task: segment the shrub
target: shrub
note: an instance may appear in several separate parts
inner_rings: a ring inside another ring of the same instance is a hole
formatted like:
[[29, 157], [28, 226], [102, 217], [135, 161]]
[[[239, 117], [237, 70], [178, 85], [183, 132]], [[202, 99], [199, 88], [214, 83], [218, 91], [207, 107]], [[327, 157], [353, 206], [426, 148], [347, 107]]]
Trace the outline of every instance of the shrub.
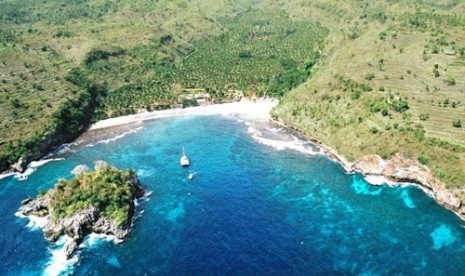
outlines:
[[452, 123], [453, 127], [460, 128], [462, 127], [462, 124], [460, 119], [454, 119]]
[[21, 107], [21, 103], [20, 100], [16, 99], [18, 98], [14, 98], [10, 100], [10, 104], [15, 108], [17, 108]]
[[423, 121], [425, 121], [429, 119], [429, 114], [427, 113], [423, 113], [419, 115], [419, 119]]
[[429, 160], [425, 157], [426, 156], [420, 155], [417, 159], [420, 163], [424, 165], [428, 165], [429, 164]]
[[383, 32], [379, 33], [379, 39], [383, 41], [386, 39], [387, 34], [384, 30]]
[[402, 113], [408, 110], [409, 109], [408, 102], [406, 100], [400, 99], [398, 100], [393, 100], [391, 103], [391, 105], [396, 112]]
[[447, 85], [452, 86], [456, 84], [456, 82], [455, 78], [449, 77], [444, 80]]
[[376, 127], [372, 127], [370, 130], [371, 133], [373, 134], [377, 134], [379, 132], [377, 128]]
[[249, 51], [242, 51], [239, 53], [239, 57], [242, 58], [251, 58], [252, 56], [251, 52]]
[[360, 88], [364, 91], [368, 92], [372, 91], [372, 87], [370, 85], [366, 84], [365, 85], [364, 83], [360, 85]]
[[370, 81], [374, 79], [375, 78], [375, 74], [371, 72], [369, 72], [365, 74], [365, 79], [370, 80]]

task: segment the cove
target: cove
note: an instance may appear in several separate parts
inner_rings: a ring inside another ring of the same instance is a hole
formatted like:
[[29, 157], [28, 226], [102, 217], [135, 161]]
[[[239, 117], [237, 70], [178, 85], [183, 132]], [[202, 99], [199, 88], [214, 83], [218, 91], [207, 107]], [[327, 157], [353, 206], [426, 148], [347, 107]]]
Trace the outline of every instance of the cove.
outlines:
[[[56, 160], [39, 167], [25, 182], [12, 177], [0, 180], [0, 274], [23, 275], [59, 274], [107, 274], [232, 275], [298, 275], [321, 274], [449, 274], [456, 275], [465, 273], [465, 238], [464, 223], [451, 212], [437, 205], [432, 198], [413, 186], [403, 187], [371, 186], [359, 174], [346, 174], [341, 166], [322, 155], [314, 145], [266, 123], [249, 122], [233, 117], [211, 116], [191, 116], [175, 118], [165, 118], [88, 134], [55, 156]], [[22, 199], [36, 195], [40, 189], [48, 189], [60, 178], [70, 178], [72, 169], [79, 164], [91, 165], [96, 160], [103, 160], [121, 168], [136, 168], [143, 186], [151, 193], [141, 204], [141, 211], [129, 240], [117, 245], [108, 236], [92, 236], [85, 241], [74, 260], [65, 261], [60, 254], [60, 244], [47, 244], [38, 225], [15, 215]], [[180, 168], [179, 159], [183, 144], [191, 161], [190, 168]], [[197, 173], [192, 181], [187, 179], [188, 173]]]

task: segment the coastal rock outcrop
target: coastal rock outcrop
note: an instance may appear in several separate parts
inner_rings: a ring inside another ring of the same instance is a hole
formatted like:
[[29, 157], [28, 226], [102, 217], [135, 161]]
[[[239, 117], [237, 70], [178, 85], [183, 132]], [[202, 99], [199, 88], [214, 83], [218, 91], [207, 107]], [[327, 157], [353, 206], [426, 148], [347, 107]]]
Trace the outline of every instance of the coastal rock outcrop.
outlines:
[[455, 189], [446, 187], [446, 185], [434, 177], [428, 167], [425, 166], [415, 160], [407, 159], [399, 154], [397, 154], [390, 158], [391, 159], [384, 160], [377, 155], [368, 155], [361, 158], [351, 165], [351, 169], [367, 176], [381, 176], [388, 180], [395, 182], [410, 183], [416, 184], [430, 192], [439, 204], [455, 212], [460, 216], [465, 219], [465, 208], [459, 195], [459, 191]]
[[[71, 238], [64, 247], [67, 258], [70, 258], [87, 235], [93, 233], [113, 235], [120, 240], [124, 239], [129, 235], [133, 217], [136, 209], [134, 201], [143, 196], [145, 192], [133, 170], [121, 171], [100, 162], [96, 168], [96, 172], [89, 173], [85, 172], [69, 182], [59, 181], [54, 188], [44, 195], [34, 199], [29, 198], [22, 201], [22, 205], [19, 210], [24, 216], [30, 216], [47, 217], [47, 223], [43, 229], [44, 237], [51, 242], [55, 242], [62, 234]], [[86, 187], [92, 179], [93, 191], [98, 196], [76, 200], [69, 200], [73, 194], [73, 189], [79, 189], [84, 195]], [[99, 176], [105, 176], [109, 183], [98, 184], [94, 181]], [[73, 210], [73, 212], [63, 214], [63, 210]], [[109, 200], [103, 199], [101, 195], [108, 195]], [[121, 179], [121, 183], [115, 183], [117, 179]], [[111, 175], [116, 175], [112, 180]], [[74, 206], [83, 206], [78, 208]]]
[[360, 158], [354, 162], [350, 162], [343, 156], [337, 153], [335, 149], [326, 145], [320, 141], [297, 129], [288, 124], [280, 118], [270, 120], [278, 126], [286, 128], [301, 134], [317, 145], [323, 148], [326, 155], [331, 159], [341, 164], [347, 172], [358, 172], [366, 176], [382, 177], [387, 180], [398, 183], [413, 183], [418, 185], [424, 189], [433, 196], [437, 203], [446, 208], [456, 213], [461, 219], [465, 220], [465, 205], [462, 199], [465, 198], [465, 191], [456, 188], [448, 187], [438, 179], [434, 177], [428, 167], [421, 164], [419, 161], [406, 158], [399, 154], [396, 154], [392, 157], [386, 160], [375, 154], [367, 155]]
[[26, 167], [28, 162], [22, 157], [20, 157], [20, 159], [15, 163], [11, 165], [11, 168], [13, 172], [16, 172], [23, 173]]

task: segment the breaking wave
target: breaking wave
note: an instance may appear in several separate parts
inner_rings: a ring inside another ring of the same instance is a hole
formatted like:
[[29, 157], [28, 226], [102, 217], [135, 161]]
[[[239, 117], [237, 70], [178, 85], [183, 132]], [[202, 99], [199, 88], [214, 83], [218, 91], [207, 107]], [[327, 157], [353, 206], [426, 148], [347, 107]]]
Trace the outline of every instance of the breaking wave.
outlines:
[[294, 150], [306, 155], [323, 155], [323, 150], [318, 148], [312, 143], [299, 138], [291, 134], [287, 134], [288, 137], [285, 137], [284, 133], [280, 133], [279, 129], [273, 128], [268, 128], [264, 130], [260, 130], [250, 125], [248, 128], [248, 132], [254, 140], [261, 144], [271, 147], [279, 151], [286, 150]]
[[93, 147], [99, 144], [108, 144], [117, 140], [124, 138], [126, 135], [136, 133], [141, 130], [143, 129], [143, 127], [140, 127], [124, 132], [111, 138], [106, 139], [98, 141], [94, 143], [91, 143], [85, 146], [89, 147]]

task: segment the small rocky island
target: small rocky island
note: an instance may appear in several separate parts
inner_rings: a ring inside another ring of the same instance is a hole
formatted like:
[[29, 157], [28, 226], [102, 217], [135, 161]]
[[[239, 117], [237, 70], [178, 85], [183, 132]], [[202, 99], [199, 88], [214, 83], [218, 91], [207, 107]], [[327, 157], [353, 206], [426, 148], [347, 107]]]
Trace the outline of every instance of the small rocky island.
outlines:
[[64, 247], [67, 258], [71, 257], [85, 237], [91, 233], [108, 234], [113, 235], [119, 239], [123, 239], [127, 237], [130, 231], [133, 217], [135, 213], [135, 200], [141, 197], [145, 194], [134, 170], [120, 170], [100, 160], [95, 165], [95, 170], [90, 172], [82, 165], [76, 167], [73, 171], [75, 178], [68, 180], [60, 179], [49, 192], [40, 192], [37, 198], [24, 200], [19, 210], [25, 216], [47, 217], [47, 223], [43, 230], [45, 237], [48, 241], [54, 242], [62, 235], [68, 235], [71, 239]]

